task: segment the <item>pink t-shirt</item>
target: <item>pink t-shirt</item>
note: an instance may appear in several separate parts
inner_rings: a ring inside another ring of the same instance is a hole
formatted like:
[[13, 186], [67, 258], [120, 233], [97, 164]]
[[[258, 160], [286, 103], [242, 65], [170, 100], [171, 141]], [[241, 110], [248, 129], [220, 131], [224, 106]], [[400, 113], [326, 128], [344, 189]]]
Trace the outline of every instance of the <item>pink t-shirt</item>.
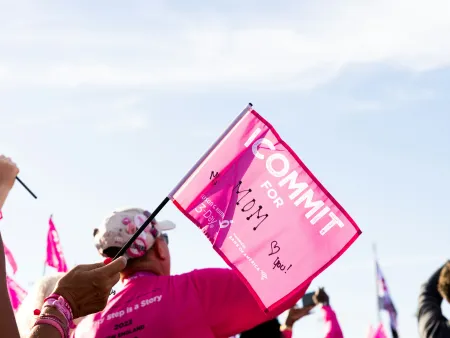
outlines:
[[87, 317], [78, 325], [72, 337], [79, 338], [117, 338], [121, 337], [130, 338], [150, 337], [161, 338], [223, 338], [232, 336], [251, 328], [277, 316], [294, 305], [305, 292], [308, 285], [281, 306], [267, 314], [263, 312], [251, 294], [235, 273], [228, 269], [201, 269], [184, 274], [173, 276], [158, 276], [148, 273], [139, 273], [126, 280], [123, 289], [110, 299], [104, 311]]

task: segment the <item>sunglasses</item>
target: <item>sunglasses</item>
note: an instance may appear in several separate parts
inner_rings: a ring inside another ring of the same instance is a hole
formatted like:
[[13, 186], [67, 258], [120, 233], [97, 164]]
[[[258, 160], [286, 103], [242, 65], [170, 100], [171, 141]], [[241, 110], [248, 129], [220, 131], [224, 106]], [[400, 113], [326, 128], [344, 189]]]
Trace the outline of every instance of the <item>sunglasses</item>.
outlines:
[[167, 234], [166, 233], [162, 233], [161, 236], [168, 246], [169, 242], [169, 239]]

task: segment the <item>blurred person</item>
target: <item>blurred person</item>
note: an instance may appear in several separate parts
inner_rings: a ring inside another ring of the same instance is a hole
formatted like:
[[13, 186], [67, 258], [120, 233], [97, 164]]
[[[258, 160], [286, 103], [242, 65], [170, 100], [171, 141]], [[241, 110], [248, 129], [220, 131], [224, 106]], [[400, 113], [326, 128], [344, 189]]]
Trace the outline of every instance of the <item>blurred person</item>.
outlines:
[[[296, 290], [291, 299], [268, 313], [263, 311], [239, 277], [230, 269], [213, 268], [196, 270], [178, 275], [170, 275], [171, 258], [168, 243], [168, 236], [164, 232], [175, 228], [175, 224], [169, 221], [158, 222], [154, 220], [127, 251], [128, 263], [126, 268], [121, 274], [123, 288], [109, 300], [104, 311], [87, 317], [79, 324], [74, 333], [74, 337], [78, 338], [123, 336], [138, 337], [179, 338], [208, 338], [233, 336], [274, 318], [294, 305], [308, 287]], [[151, 214], [143, 209], [133, 208], [116, 211], [102, 223], [100, 227], [94, 230], [94, 241], [99, 252], [102, 256], [113, 258]]]
[[119, 272], [123, 270], [126, 266], [126, 260], [123, 256], [113, 262], [106, 260], [102, 263], [83, 265], [79, 265], [72, 269], [63, 276], [57, 282], [53, 292], [45, 299], [41, 310], [35, 309], [34, 314], [38, 316], [29, 336], [31, 338], [65, 338], [69, 337], [69, 331], [73, 324], [73, 320], [102, 310], [105, 306], [112, 288], [120, 279]]
[[443, 314], [441, 307], [443, 299], [450, 303], [450, 261], [447, 261], [447, 263], [436, 271], [433, 274], [422, 286], [420, 291], [418, 303], [418, 319], [419, 333], [421, 338], [446, 338], [450, 337], [450, 323], [446, 317]]
[[[34, 325], [36, 318], [33, 312], [36, 309], [41, 309], [46, 298], [52, 294], [58, 281], [66, 274], [64, 273], [58, 273], [53, 275], [43, 277], [34, 285], [33, 289], [24, 300], [15, 315], [16, 320], [21, 338], [28, 337]], [[75, 327], [82, 319], [82, 318], [78, 318], [74, 320]]]
[[325, 324], [325, 334], [324, 338], [343, 338], [343, 334], [339, 323], [336, 315], [330, 305], [329, 297], [323, 288], [319, 288], [313, 296], [313, 300], [316, 305], [319, 305], [324, 318]]
[[305, 316], [308, 315], [315, 305], [311, 305], [306, 307], [300, 308], [294, 307], [290, 309], [287, 317], [283, 326], [281, 326], [277, 318], [267, 321], [249, 330], [245, 331], [240, 334], [240, 338], [291, 338], [294, 324], [300, 319]]

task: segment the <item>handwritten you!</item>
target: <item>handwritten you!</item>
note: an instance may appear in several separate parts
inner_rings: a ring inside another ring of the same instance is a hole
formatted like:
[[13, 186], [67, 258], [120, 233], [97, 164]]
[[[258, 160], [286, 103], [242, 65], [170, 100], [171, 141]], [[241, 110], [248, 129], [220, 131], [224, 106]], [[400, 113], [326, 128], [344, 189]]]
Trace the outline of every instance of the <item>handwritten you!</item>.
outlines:
[[[282, 264], [282, 263], [279, 256], [277, 256], [274, 261], [273, 264], [273, 271], [276, 268], [285, 273], [292, 267], [292, 264], [289, 265], [286, 270], [286, 265]], [[278, 253], [279, 251], [280, 253], [281, 248], [278, 244], [278, 242], [274, 240], [274, 241], [271, 242], [271, 251], [269, 255], [268, 254], [269, 257]]]

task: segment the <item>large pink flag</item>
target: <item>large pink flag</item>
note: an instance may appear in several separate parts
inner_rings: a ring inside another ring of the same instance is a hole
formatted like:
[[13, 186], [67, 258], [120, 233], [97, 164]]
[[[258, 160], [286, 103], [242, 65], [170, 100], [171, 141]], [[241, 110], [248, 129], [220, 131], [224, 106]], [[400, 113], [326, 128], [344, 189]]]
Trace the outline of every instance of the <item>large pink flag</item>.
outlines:
[[67, 272], [68, 270], [64, 255], [61, 248], [59, 237], [58, 233], [53, 222], [52, 217], [50, 217], [49, 222], [49, 228], [47, 238], [47, 252], [46, 265], [56, 268], [58, 272]]
[[27, 293], [23, 288], [18, 285], [16, 281], [11, 278], [11, 277], [7, 276], [7, 282], [8, 290], [12, 306], [14, 311], [17, 311], [23, 300], [27, 295]]
[[270, 309], [281, 302], [292, 293], [304, 286], [345, 252], [362, 232], [347, 213], [315, 177], [293, 151], [280, 137], [273, 127], [249, 105], [230, 126], [169, 195], [177, 207], [204, 232], [220, 255], [240, 276], [263, 307]]
[[13, 275], [14, 274], [16, 273], [18, 268], [17, 265], [17, 264], [11, 252], [6, 246], [7, 245], [3, 244], [5, 255], [13, 271]]

